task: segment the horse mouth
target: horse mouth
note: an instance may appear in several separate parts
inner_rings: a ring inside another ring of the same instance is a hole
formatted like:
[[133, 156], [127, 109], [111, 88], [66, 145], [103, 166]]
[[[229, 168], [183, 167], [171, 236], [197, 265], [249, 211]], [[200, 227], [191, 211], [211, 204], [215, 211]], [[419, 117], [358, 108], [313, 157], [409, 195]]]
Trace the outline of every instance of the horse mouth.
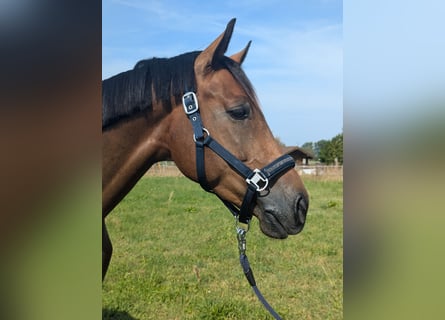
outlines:
[[272, 238], [279, 239], [284, 239], [288, 237], [289, 233], [277, 217], [277, 214], [273, 211], [267, 210], [263, 212], [262, 218], [259, 218], [261, 231], [267, 236]]

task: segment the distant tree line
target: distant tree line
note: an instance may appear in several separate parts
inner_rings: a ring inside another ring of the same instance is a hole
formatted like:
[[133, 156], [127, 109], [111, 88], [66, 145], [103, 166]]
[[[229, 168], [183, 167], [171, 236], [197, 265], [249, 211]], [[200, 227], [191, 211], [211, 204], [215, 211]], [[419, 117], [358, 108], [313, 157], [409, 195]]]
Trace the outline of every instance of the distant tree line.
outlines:
[[310, 153], [315, 157], [313, 159], [325, 164], [343, 164], [343, 133], [337, 135], [330, 140], [320, 140], [316, 142], [307, 142], [302, 145], [301, 148]]

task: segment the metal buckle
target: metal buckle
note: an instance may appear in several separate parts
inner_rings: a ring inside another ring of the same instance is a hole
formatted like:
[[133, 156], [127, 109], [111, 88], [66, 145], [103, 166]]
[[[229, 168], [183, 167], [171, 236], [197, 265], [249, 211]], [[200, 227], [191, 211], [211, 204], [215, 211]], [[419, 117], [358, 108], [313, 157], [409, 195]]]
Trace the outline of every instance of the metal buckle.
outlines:
[[193, 92], [188, 92], [184, 94], [182, 98], [183, 106], [185, 113], [188, 115], [192, 114], [198, 111], [199, 110], [198, 101], [198, 100], [195, 93]]
[[253, 185], [256, 189], [257, 192], [260, 192], [266, 189], [268, 185], [268, 180], [264, 175], [261, 170], [257, 169], [255, 169], [253, 170], [254, 174], [251, 178], [247, 178], [246, 181], [249, 185]]

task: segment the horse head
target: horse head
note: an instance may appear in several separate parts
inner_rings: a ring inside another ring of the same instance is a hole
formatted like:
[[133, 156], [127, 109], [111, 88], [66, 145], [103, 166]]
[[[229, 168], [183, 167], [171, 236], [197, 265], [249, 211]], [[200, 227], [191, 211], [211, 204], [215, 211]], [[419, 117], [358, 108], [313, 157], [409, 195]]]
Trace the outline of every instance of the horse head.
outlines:
[[[222, 34], [197, 56], [194, 65], [196, 91], [202, 122], [208, 133], [233, 155], [249, 168], [262, 168], [283, 154], [282, 148], [276, 140], [267, 124], [252, 86], [241, 67], [250, 47], [250, 43], [241, 51], [229, 57], [224, 55], [228, 47], [235, 23], [233, 19]], [[264, 234], [274, 238], [283, 238], [301, 231], [304, 225], [309, 202], [307, 192], [296, 170], [289, 170], [284, 174], [271, 186], [268, 195], [257, 198], [252, 212], [260, 220], [260, 227]], [[168, 137], [168, 147], [171, 157], [182, 172], [192, 180], [199, 181], [196, 166], [195, 145], [192, 126], [182, 108], [175, 108], [170, 115], [170, 123]], [[206, 150], [204, 159], [205, 165], [205, 174], [209, 188], [221, 198], [239, 208], [246, 192], [246, 181], [225, 161], [212, 150]]]

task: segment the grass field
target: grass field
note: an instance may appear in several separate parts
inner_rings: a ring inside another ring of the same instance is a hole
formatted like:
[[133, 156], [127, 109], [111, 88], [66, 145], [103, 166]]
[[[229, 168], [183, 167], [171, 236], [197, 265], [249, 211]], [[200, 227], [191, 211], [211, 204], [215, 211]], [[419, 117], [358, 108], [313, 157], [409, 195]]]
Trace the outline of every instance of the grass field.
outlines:
[[[103, 319], [253, 319], [271, 319], [250, 288], [239, 265], [237, 245], [233, 217], [216, 197], [203, 191], [199, 186], [183, 177], [151, 177], [142, 179], [132, 191], [107, 218], [107, 226], [115, 248], [109, 269], [103, 285]], [[270, 303], [284, 319], [342, 319], [343, 259], [343, 197], [341, 181], [321, 181], [307, 177], [304, 182], [311, 196], [310, 206], [305, 228], [302, 233], [284, 240], [271, 239], [262, 234], [255, 218], [247, 237], [247, 253], [259, 287]]]

